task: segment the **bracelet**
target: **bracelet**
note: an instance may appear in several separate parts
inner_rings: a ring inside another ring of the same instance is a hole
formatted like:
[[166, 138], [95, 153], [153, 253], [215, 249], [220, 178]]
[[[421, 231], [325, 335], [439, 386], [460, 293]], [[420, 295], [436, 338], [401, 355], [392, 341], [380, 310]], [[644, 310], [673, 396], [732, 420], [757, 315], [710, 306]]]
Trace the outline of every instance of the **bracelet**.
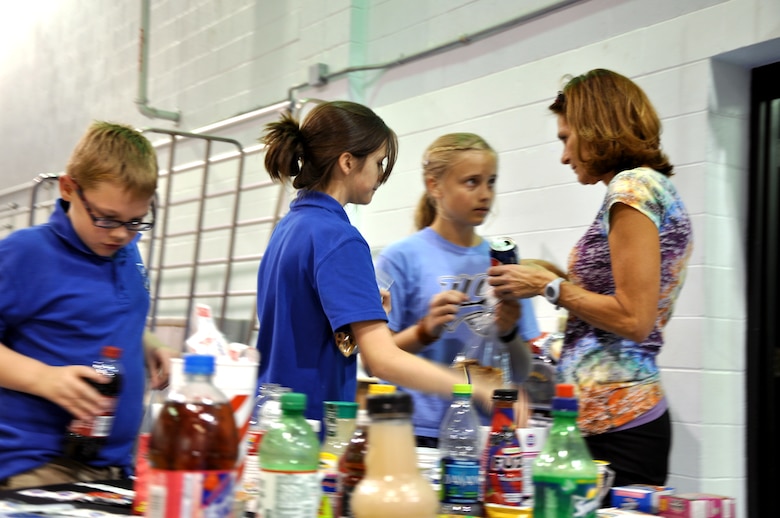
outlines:
[[427, 332], [423, 323], [425, 316], [417, 322], [417, 328], [416, 333], [418, 342], [423, 345], [427, 346], [436, 341], [440, 337], [431, 335]]
[[504, 335], [499, 337], [499, 338], [503, 343], [507, 343], [511, 342], [517, 337], [518, 331], [518, 326], [515, 326], [510, 332]]

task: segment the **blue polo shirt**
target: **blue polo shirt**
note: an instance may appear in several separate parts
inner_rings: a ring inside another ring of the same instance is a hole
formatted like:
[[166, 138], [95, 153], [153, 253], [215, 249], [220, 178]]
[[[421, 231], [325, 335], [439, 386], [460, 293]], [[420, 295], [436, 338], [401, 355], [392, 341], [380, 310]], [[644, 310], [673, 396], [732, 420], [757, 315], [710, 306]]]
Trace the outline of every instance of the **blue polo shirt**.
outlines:
[[306, 418], [320, 420], [323, 414], [323, 402], [330, 400], [354, 401], [356, 389], [356, 356], [344, 357], [334, 341], [333, 331], [354, 322], [388, 319], [383, 309], [375, 277], [370, 249], [364, 238], [350, 222], [341, 204], [329, 195], [315, 191], [299, 191], [297, 198], [291, 203], [289, 212], [275, 228], [259, 267], [257, 292], [259, 327], [257, 347], [261, 355], [259, 383], [275, 382], [307, 395]]
[[[0, 342], [17, 352], [53, 366], [89, 365], [100, 356], [103, 346], [112, 345], [122, 349], [121, 362], [124, 378], [113, 428], [94, 466], [132, 466], [132, 454], [143, 411], [145, 381], [142, 339], [149, 304], [148, 277], [135, 240], [111, 257], [96, 256], [77, 236], [66, 213], [68, 203], [58, 199], [57, 207], [47, 223], [17, 231], [0, 241]], [[0, 387], [0, 479], [27, 471], [62, 455], [62, 442], [72, 415], [49, 400]]]

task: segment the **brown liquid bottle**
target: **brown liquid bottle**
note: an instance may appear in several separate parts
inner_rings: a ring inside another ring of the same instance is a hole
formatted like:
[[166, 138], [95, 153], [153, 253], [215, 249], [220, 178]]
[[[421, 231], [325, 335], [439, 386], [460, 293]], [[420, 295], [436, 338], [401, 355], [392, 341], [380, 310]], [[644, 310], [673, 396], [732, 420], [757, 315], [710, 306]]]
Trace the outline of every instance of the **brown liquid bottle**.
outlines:
[[[237, 463], [240, 443], [232, 408], [227, 398], [211, 381], [215, 365], [213, 355], [185, 355], [184, 370], [186, 382], [181, 388], [171, 390], [153, 426], [149, 444], [149, 502], [147, 516], [180, 516], [187, 505], [197, 507], [186, 516], [205, 515], [229, 515], [233, 505]], [[200, 483], [194, 483], [192, 478], [198, 478]]]
[[101, 414], [90, 419], [74, 419], [68, 427], [63, 446], [63, 456], [81, 462], [88, 462], [96, 460], [112, 429], [116, 410], [116, 403], [122, 386], [123, 376], [119, 360], [121, 353], [121, 349], [114, 346], [104, 346], [100, 358], [93, 363], [93, 368], [110, 380], [106, 383], [100, 383], [90, 380], [84, 380], [94, 387], [106, 400]]

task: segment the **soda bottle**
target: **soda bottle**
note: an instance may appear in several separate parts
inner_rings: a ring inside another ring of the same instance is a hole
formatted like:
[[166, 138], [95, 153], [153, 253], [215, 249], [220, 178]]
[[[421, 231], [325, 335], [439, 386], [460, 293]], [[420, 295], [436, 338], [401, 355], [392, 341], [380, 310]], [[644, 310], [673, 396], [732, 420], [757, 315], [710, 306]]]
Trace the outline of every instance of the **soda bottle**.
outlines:
[[[368, 431], [370, 420], [367, 410], [363, 408], [358, 410], [355, 430], [339, 461], [339, 473], [337, 499], [337, 511], [336, 516], [340, 518], [354, 518], [351, 508], [351, 497], [357, 484], [361, 481], [365, 473], [365, 457], [368, 446]], [[395, 392], [396, 386], [384, 384], [370, 384], [368, 388], [368, 396], [379, 394], [387, 394]]]
[[184, 370], [185, 382], [179, 389], [171, 389], [153, 426], [149, 446], [150, 475], [148, 516], [162, 518], [207, 516], [216, 517], [231, 516], [233, 511], [236, 468], [239, 451], [239, 437], [232, 408], [226, 395], [214, 385], [212, 380], [215, 368], [215, 357], [210, 355], [189, 354], [184, 357]]
[[523, 506], [523, 455], [516, 432], [514, 409], [514, 404], [517, 400], [518, 394], [518, 389], [495, 389], [493, 395], [493, 409], [491, 423], [491, 428], [483, 454], [483, 469], [485, 473], [484, 502], [503, 505], [516, 506]]
[[570, 384], [556, 384], [556, 396], [552, 399], [552, 411], [553, 421], [545, 444], [534, 462], [532, 476], [534, 487], [534, 518], [567, 518], [571, 517], [596, 518], [599, 506], [597, 483], [598, 469], [591, 456], [577, 425], [578, 401], [574, 393], [574, 386]]
[[325, 438], [320, 453], [320, 469], [322, 476], [322, 485], [323, 495], [327, 501], [323, 503], [330, 506], [332, 514], [338, 512], [338, 496], [339, 460], [349, 444], [356, 427], [356, 416], [358, 409], [358, 403], [345, 401], [325, 401], [324, 406]]
[[263, 517], [308, 518], [316, 517], [320, 505], [321, 485], [318, 472], [319, 462], [319, 439], [303, 415], [306, 405], [306, 394], [289, 392], [281, 395], [282, 418], [266, 431], [260, 446], [260, 479], [257, 509], [258, 515]]
[[123, 374], [119, 359], [121, 355], [121, 349], [114, 346], [104, 346], [99, 359], [94, 362], [92, 366], [95, 370], [111, 380], [106, 383], [99, 383], [92, 380], [84, 380], [104, 396], [102, 413], [90, 419], [73, 419], [68, 427], [64, 442], [64, 456], [80, 462], [88, 462], [96, 460], [112, 429], [115, 416], [116, 405], [123, 381]]
[[411, 422], [413, 404], [409, 393], [398, 393], [374, 395], [367, 398], [367, 407], [371, 422], [369, 426], [371, 444], [367, 451], [365, 460], [366, 470], [365, 475], [354, 490], [351, 500], [351, 508], [356, 518], [394, 518], [399, 517], [432, 518], [436, 516], [438, 501], [432, 485], [418, 470], [414, 433]]
[[472, 386], [468, 384], [455, 384], [453, 388], [453, 400], [442, 422], [439, 433], [439, 442], [441, 478], [439, 518], [455, 516], [481, 517], [483, 512], [480, 501], [481, 497], [480, 463], [482, 448], [479, 438], [480, 421], [471, 403]]
[[159, 411], [165, 398], [163, 390], [151, 390], [149, 393], [148, 401], [137, 440], [135, 456], [135, 466], [134, 495], [131, 514], [139, 516], [145, 515], [148, 503], [149, 465], [148, 454], [150, 437], [154, 421], [159, 414]]

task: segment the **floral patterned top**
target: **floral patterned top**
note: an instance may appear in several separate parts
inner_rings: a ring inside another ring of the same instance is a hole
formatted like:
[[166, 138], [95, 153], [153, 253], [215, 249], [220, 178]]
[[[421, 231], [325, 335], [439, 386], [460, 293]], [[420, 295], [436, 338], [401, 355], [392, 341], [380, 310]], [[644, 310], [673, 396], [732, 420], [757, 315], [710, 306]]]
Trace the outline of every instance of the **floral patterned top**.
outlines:
[[599, 434], [626, 425], [665, 401], [656, 358], [663, 344], [663, 329], [672, 315], [673, 307], [684, 281], [687, 264], [692, 248], [692, 231], [689, 216], [675, 188], [668, 177], [649, 168], [639, 168], [618, 173], [611, 181], [603, 203], [593, 223], [571, 251], [569, 259], [569, 281], [595, 293], [610, 295], [615, 291], [608, 238], [610, 208], [616, 203], [623, 203], [636, 209], [651, 219], [658, 229], [660, 237], [661, 264], [660, 293], [657, 318], [654, 328], [644, 342], [638, 343], [592, 326], [573, 315], [569, 316], [558, 368], [560, 381], [577, 385], [580, 402], [579, 426], [585, 435]]

